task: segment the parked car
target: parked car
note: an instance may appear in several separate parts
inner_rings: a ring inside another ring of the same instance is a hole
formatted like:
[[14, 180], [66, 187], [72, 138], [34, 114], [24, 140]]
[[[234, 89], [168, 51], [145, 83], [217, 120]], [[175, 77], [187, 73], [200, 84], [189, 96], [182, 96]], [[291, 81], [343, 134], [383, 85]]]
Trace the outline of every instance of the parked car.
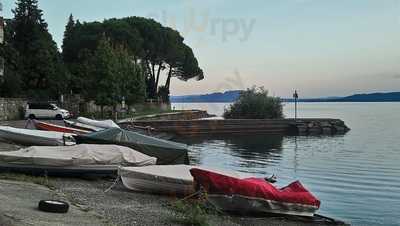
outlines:
[[28, 103], [25, 110], [25, 118], [33, 119], [40, 118], [54, 118], [59, 120], [69, 118], [71, 117], [71, 114], [67, 110], [59, 108], [57, 105], [50, 103]]

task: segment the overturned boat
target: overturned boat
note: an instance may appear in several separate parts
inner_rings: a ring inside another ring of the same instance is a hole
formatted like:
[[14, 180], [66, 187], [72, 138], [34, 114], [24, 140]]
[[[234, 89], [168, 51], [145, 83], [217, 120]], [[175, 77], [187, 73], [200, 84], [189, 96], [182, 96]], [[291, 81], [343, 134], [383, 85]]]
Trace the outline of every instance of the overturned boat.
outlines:
[[65, 133], [80, 134], [86, 134], [91, 132], [91, 131], [74, 128], [62, 126], [50, 123], [48, 123], [36, 120], [33, 120], [33, 124], [34, 124], [36, 129], [41, 130], [48, 131], [52, 131]]
[[77, 129], [90, 131], [92, 132], [104, 130], [104, 128], [97, 127], [85, 124], [78, 122], [76, 122], [68, 120], [64, 120], [64, 123], [66, 127], [75, 128]]
[[262, 214], [268, 213], [312, 217], [320, 206], [320, 201], [315, 197], [298, 181], [294, 182], [287, 186], [279, 189], [263, 179], [257, 178], [250, 178], [240, 179], [201, 169], [195, 168], [190, 170], [195, 181], [207, 194], [207, 199], [218, 209], [223, 211], [244, 214]]
[[166, 164], [187, 164], [189, 163], [187, 146], [183, 144], [178, 143], [144, 135], [139, 133], [121, 129], [119, 128], [111, 128], [108, 129], [83, 135], [79, 135], [75, 136], [76, 142], [80, 144], [86, 143], [99, 144], [115, 144], [130, 147], [147, 155], [152, 156], [157, 158], [157, 164], [165, 165]]
[[78, 117], [77, 120], [78, 122], [89, 125], [93, 126], [107, 129], [108, 128], [120, 128], [114, 121], [110, 120], [102, 120], [104, 121], [95, 120], [83, 117]]
[[[189, 170], [193, 168], [193, 166], [185, 165], [153, 165], [155, 166], [135, 167], [121, 167], [118, 173], [125, 187], [131, 190], [152, 193], [176, 196], [180, 196], [192, 194], [196, 191], [193, 182], [193, 178]], [[222, 174], [238, 178], [245, 178], [247, 175], [235, 172], [218, 170], [216, 171]]]
[[41, 146], [34, 146], [16, 151], [4, 152], [0, 152], [0, 170], [4, 171], [28, 173], [33, 174], [60, 175], [65, 175], [69, 176], [74, 175], [88, 174], [95, 175], [116, 175], [120, 166], [139, 166], [154, 165], [156, 162], [156, 158], [145, 155], [130, 148], [116, 145], [103, 145], [83, 144], [81, 145], [57, 147]]
[[24, 145], [54, 146], [71, 145], [75, 144], [73, 137], [71, 133], [66, 133], [50, 131], [46, 131], [26, 129], [16, 128], [8, 126], [0, 126], [0, 140], [3, 140], [4, 142], [13, 143]]

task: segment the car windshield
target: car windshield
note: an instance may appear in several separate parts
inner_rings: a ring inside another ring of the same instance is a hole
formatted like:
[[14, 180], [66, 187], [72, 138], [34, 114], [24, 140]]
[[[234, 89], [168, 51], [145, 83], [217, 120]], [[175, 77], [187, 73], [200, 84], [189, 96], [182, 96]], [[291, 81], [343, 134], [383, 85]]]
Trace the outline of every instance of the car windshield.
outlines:
[[51, 104], [51, 105], [53, 108], [55, 110], [59, 109], [55, 104]]

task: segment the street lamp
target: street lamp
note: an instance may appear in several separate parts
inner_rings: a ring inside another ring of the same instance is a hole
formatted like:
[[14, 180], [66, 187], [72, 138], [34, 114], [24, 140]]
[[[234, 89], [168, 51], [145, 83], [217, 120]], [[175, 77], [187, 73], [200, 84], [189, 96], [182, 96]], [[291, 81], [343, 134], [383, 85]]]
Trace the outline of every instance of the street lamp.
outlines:
[[295, 120], [297, 120], [297, 108], [298, 94], [297, 90], [296, 89], [293, 95], [293, 96], [295, 103]]

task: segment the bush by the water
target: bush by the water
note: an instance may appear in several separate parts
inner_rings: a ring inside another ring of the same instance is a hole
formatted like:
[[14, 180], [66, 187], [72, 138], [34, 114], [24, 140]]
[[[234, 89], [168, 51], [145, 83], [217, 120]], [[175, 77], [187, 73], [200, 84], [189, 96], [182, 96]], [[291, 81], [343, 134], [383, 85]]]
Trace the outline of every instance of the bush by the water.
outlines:
[[283, 114], [281, 98], [277, 97], [268, 96], [268, 91], [261, 87], [258, 88], [254, 87], [242, 92], [239, 97], [237, 101], [230, 106], [230, 108], [225, 110], [224, 114], [224, 118], [229, 119], [275, 119], [284, 118]]

